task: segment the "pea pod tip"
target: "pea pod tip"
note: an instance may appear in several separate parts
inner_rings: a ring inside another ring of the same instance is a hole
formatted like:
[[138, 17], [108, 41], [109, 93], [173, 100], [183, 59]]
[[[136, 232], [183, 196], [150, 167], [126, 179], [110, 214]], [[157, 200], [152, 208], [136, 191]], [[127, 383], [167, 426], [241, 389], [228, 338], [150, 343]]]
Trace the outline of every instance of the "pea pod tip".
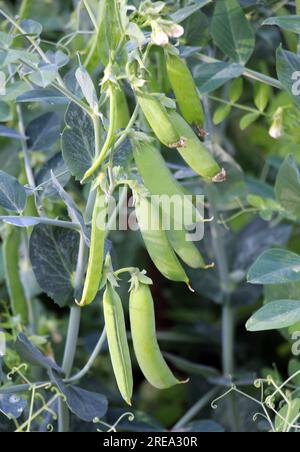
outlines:
[[189, 289], [192, 293], [195, 293], [195, 291], [191, 285], [189, 281], [187, 284]]
[[221, 183], [226, 181], [227, 177], [227, 173], [225, 169], [223, 167], [222, 169], [217, 175], [212, 178], [212, 181], [215, 183]]

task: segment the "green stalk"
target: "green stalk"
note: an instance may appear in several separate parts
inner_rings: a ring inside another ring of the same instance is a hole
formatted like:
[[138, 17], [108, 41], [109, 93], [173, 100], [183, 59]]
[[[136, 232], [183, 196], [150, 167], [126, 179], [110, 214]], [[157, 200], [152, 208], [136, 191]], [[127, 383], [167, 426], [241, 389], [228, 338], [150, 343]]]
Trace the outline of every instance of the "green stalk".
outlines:
[[296, 14], [299, 15], [300, 15], [300, 0], [296, 0]]

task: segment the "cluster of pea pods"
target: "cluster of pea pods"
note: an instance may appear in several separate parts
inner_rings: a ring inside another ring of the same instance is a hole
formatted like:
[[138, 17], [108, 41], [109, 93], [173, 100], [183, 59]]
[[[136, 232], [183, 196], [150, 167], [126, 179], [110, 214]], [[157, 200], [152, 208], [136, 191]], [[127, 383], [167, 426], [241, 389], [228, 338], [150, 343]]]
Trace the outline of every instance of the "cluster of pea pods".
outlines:
[[[163, 105], [157, 96], [145, 88], [132, 86], [139, 106], [155, 136], [161, 143], [169, 148], [177, 149], [181, 156], [192, 169], [202, 177], [218, 183], [225, 179], [224, 172], [200, 139], [203, 135], [204, 115], [200, 98], [191, 73], [186, 63], [177, 53], [169, 52], [166, 56], [166, 66], [169, 79], [180, 113]], [[106, 287], [103, 299], [103, 307], [110, 354], [116, 379], [121, 395], [127, 403], [131, 404], [133, 388], [132, 368], [122, 303], [116, 289], [117, 283], [113, 277], [107, 278], [103, 284], [104, 267], [104, 245], [106, 233], [106, 221], [103, 212], [107, 207], [106, 196], [99, 183], [92, 222], [91, 245], [87, 272], [80, 306], [89, 305], [95, 299], [101, 283]], [[203, 258], [193, 242], [186, 240], [186, 230], [174, 228], [166, 232], [161, 226], [162, 213], [159, 208], [153, 212], [153, 206], [148, 197], [136, 190], [135, 210], [140, 229], [148, 252], [152, 260], [161, 273], [170, 280], [189, 284], [189, 279], [179, 259], [194, 269], [206, 267]], [[129, 307], [132, 340], [137, 361], [146, 379], [155, 387], [161, 389], [168, 388], [179, 383], [167, 365], [157, 343], [154, 308], [150, 287], [152, 281], [136, 269], [131, 272], [131, 283]], [[137, 138], [133, 133], [132, 140], [135, 163], [146, 188], [152, 195], [184, 196], [186, 192], [173, 176], [156, 145], [155, 140]], [[100, 154], [93, 165], [87, 172], [83, 180], [90, 178], [101, 166], [108, 154], [113, 143], [115, 131], [126, 126], [125, 117], [129, 118], [128, 106], [120, 84], [109, 81], [108, 86], [110, 102], [110, 124], [105, 143]], [[151, 209], [152, 229], [145, 219], [149, 217]], [[198, 215], [195, 208], [195, 220]], [[133, 190], [138, 186], [133, 184]], [[153, 170], [156, 175], [153, 179]]]

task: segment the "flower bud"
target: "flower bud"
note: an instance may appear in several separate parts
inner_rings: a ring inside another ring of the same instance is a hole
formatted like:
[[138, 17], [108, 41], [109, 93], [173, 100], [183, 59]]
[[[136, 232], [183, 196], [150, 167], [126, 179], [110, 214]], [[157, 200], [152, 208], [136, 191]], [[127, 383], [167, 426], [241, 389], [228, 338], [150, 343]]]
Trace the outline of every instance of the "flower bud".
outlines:
[[185, 31], [183, 27], [181, 25], [177, 24], [173, 24], [170, 28], [169, 26], [167, 33], [169, 37], [174, 38], [179, 38], [183, 35]]
[[271, 127], [269, 131], [269, 135], [273, 138], [276, 139], [280, 139], [283, 135], [284, 131], [283, 126], [283, 110], [281, 107], [277, 109], [273, 117], [273, 122]]
[[152, 33], [151, 38], [153, 43], [159, 46], [164, 46], [168, 44], [169, 42], [169, 38], [167, 33], [161, 28], [156, 25], [152, 27]]

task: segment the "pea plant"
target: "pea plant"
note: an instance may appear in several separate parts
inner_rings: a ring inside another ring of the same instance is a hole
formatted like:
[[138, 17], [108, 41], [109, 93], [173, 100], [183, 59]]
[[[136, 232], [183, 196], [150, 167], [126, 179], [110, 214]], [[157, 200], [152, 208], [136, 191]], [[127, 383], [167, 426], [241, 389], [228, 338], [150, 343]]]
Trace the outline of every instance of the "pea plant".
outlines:
[[0, 4], [0, 432], [216, 432], [231, 431], [298, 432], [300, 427], [300, 344], [300, 265], [299, 248], [300, 188], [299, 152], [300, 60], [299, 54], [300, 0], [172, 0], [160, 1], [138, 0], [23, 0], [16, 2], [6, 0]]

